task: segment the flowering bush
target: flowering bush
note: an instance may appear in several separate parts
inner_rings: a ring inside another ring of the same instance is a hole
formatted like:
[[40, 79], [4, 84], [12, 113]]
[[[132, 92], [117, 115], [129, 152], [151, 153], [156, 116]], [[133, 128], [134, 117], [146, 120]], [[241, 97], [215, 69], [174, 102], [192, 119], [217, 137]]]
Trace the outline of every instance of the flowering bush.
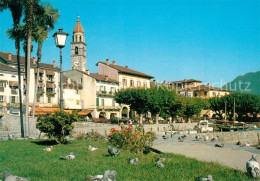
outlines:
[[76, 138], [80, 140], [84, 139], [86, 140], [90, 140], [98, 142], [103, 142], [107, 140], [108, 139], [104, 138], [106, 137], [96, 132], [92, 131], [93, 132], [88, 132], [87, 134], [83, 133], [77, 135]]
[[140, 125], [135, 128], [132, 126], [126, 127], [122, 127], [122, 130], [118, 130], [114, 128], [112, 128], [108, 137], [109, 137], [109, 142], [118, 147], [124, 149], [132, 151], [130, 152], [139, 153], [143, 153], [146, 148], [152, 146], [153, 142], [156, 138], [155, 133], [151, 132], [147, 132], [145, 133], [142, 125]]

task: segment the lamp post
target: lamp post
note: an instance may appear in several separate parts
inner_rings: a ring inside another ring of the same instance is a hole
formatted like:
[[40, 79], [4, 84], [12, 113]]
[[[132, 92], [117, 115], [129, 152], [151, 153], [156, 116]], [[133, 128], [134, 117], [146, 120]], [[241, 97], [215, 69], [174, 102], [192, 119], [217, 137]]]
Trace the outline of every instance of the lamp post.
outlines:
[[64, 110], [63, 99], [63, 78], [62, 73], [63, 75], [62, 66], [62, 48], [65, 47], [67, 37], [69, 34], [62, 31], [63, 29], [60, 28], [58, 32], [54, 33], [53, 38], [54, 36], [55, 42], [57, 47], [60, 48], [60, 109], [63, 110]]

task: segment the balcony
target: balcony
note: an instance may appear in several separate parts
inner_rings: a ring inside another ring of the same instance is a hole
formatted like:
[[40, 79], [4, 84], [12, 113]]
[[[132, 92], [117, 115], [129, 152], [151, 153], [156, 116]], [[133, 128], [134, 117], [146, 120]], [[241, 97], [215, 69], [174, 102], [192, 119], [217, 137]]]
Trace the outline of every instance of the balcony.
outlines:
[[97, 106], [95, 107], [99, 110], [119, 110], [122, 108], [119, 106]]
[[4, 87], [0, 87], [0, 92], [4, 92]]
[[46, 93], [47, 97], [54, 97], [56, 93], [55, 91], [47, 91]]
[[96, 95], [101, 96], [114, 96], [115, 94], [115, 92], [111, 92], [110, 90], [110, 92], [104, 91], [98, 91], [97, 90]]
[[38, 90], [37, 95], [39, 96], [43, 96], [44, 92], [45, 94], [44, 90]]
[[50, 83], [55, 83], [56, 79], [52, 78], [54, 79], [47, 79], [47, 82]]
[[11, 94], [17, 95], [18, 93], [17, 89], [11, 89]]

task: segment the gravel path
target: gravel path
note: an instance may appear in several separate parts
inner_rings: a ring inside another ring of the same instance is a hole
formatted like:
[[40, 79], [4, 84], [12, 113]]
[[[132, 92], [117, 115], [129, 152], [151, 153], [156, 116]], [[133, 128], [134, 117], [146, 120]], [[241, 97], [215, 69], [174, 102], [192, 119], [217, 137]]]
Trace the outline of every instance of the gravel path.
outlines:
[[217, 162], [220, 164], [225, 165], [232, 168], [244, 171], [246, 171], [245, 167], [246, 163], [251, 157], [253, 153], [258, 154], [258, 161], [260, 158], [260, 150], [253, 147], [243, 147], [236, 145], [228, 143], [224, 143], [224, 148], [214, 147], [215, 143], [221, 143], [217, 141], [206, 141], [202, 140], [198, 141], [195, 141], [195, 136], [193, 135], [186, 137], [184, 142], [179, 142], [177, 137], [181, 136], [177, 134], [172, 137], [168, 134], [168, 139], [163, 139], [161, 135], [157, 135], [157, 139], [154, 143], [154, 148], [162, 152], [169, 153], [173, 153], [185, 155], [185, 156], [198, 159], [199, 160], [211, 162]]

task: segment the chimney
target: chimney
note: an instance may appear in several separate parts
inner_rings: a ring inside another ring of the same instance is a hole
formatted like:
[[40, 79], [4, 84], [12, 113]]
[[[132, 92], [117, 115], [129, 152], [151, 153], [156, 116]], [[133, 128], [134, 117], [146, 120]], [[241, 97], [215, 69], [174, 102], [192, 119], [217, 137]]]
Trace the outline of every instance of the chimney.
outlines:
[[114, 61], [113, 60], [112, 65], [116, 65], [116, 61]]
[[36, 64], [36, 59], [37, 58], [33, 57], [33, 64]]
[[87, 75], [90, 75], [90, 70], [86, 70]]
[[109, 76], [105, 75], [105, 80], [108, 81], [108, 77]]
[[106, 64], [109, 65], [109, 59], [107, 57], [106, 62]]
[[53, 68], [56, 68], [56, 62], [57, 61], [53, 60]]
[[13, 59], [11, 57], [11, 53], [8, 53], [8, 60], [9, 60]]
[[125, 68], [128, 68], [128, 66], [125, 66]]

